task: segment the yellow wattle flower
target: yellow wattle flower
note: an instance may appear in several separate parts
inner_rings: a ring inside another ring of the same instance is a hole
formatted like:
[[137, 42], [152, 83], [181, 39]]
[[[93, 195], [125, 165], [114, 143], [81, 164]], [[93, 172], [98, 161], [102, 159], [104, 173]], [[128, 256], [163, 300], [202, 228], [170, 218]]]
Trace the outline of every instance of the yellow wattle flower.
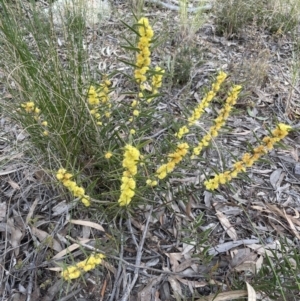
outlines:
[[138, 149], [133, 146], [129, 144], [125, 146], [124, 158], [122, 164], [124, 169], [123, 176], [121, 179], [121, 185], [120, 189], [121, 193], [118, 202], [120, 206], [126, 206], [130, 203], [132, 199], [135, 194], [136, 182], [134, 178], [134, 177], [137, 173], [137, 168], [138, 162], [140, 158], [140, 153]]
[[157, 178], [162, 179], [164, 179], [167, 175], [173, 171], [178, 163], [180, 163], [185, 156], [188, 152], [189, 146], [187, 143], [182, 143], [178, 145], [175, 151], [175, 152], [168, 154], [168, 162], [162, 165], [156, 170], [156, 174]]
[[216, 175], [211, 179], [204, 182], [206, 189], [210, 190], [214, 190], [218, 188], [220, 184], [225, 184], [229, 182], [233, 178], [237, 177], [240, 172], [245, 172], [247, 167], [251, 167], [260, 157], [267, 153], [267, 151], [273, 149], [275, 143], [281, 140], [287, 136], [289, 132], [292, 128], [291, 126], [280, 123], [272, 132], [272, 136], [267, 136], [262, 139], [263, 144], [260, 145], [253, 149], [252, 154], [248, 153], [244, 154], [241, 161], [234, 162], [232, 169], [222, 173]]

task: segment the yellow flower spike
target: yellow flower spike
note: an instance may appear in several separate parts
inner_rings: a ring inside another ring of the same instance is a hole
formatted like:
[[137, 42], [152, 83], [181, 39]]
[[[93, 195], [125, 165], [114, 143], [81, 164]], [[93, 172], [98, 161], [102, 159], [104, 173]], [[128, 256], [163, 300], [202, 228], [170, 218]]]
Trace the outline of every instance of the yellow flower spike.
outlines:
[[[218, 188], [220, 184], [225, 184], [229, 182], [233, 178], [237, 177], [239, 173], [246, 171], [246, 167], [250, 167], [262, 156], [267, 153], [267, 151], [272, 149], [275, 143], [281, 140], [288, 135], [288, 132], [292, 129], [290, 126], [283, 124], [278, 124], [276, 128], [272, 132], [272, 137], [267, 136], [262, 139], [264, 144], [262, 144], [253, 149], [252, 154], [246, 153], [242, 156], [242, 160], [234, 163], [232, 169], [225, 172], [221, 174], [215, 175], [214, 178], [204, 182], [205, 187], [209, 190], [213, 190]], [[240, 86], [235, 90], [240, 91]]]
[[125, 146], [124, 158], [122, 164], [125, 170], [123, 173], [123, 176], [121, 180], [121, 185], [120, 189], [121, 193], [118, 202], [120, 206], [125, 206], [129, 204], [135, 194], [136, 183], [133, 177], [133, 176], [137, 174], [137, 165], [140, 158], [140, 153], [138, 149], [133, 146], [129, 144]]
[[178, 145], [174, 153], [172, 153], [168, 154], [168, 163], [161, 165], [156, 171], [156, 175], [159, 179], [163, 179], [170, 173], [174, 170], [177, 164], [181, 162], [188, 152], [189, 146], [187, 143], [182, 143]]
[[91, 203], [90, 202], [89, 198], [83, 197], [81, 200], [82, 203], [87, 207], [89, 207]]
[[85, 260], [79, 262], [74, 265], [64, 268], [62, 272], [61, 271], [61, 275], [65, 280], [69, 281], [73, 279], [75, 279], [81, 276], [81, 274], [96, 268], [96, 264], [97, 265], [101, 264], [103, 258], [105, 258], [105, 255], [101, 254], [92, 254]]
[[[228, 118], [234, 104], [235, 104], [242, 87], [237, 85], [231, 89], [229, 93], [224, 106], [220, 111], [219, 115], [217, 117], [214, 121], [214, 125], [209, 129], [208, 134], [203, 137], [202, 139], [194, 149], [193, 152], [193, 156], [195, 156], [199, 155], [202, 150], [202, 148], [208, 146], [210, 141], [211, 141], [214, 136], [214, 138], [218, 136], [218, 132], [225, 123], [226, 119]], [[203, 107], [199, 107], [195, 110], [193, 114], [189, 119], [190, 125], [194, 122], [195, 118], [199, 116], [199, 112], [198, 110], [204, 111]]]
[[139, 36], [139, 40], [137, 44], [137, 49], [138, 47], [139, 51], [136, 56], [136, 62], [135, 64], [137, 67], [134, 72], [134, 76], [137, 83], [141, 84], [147, 80], [146, 72], [148, 71], [150, 63], [151, 63], [149, 45], [150, 47], [151, 40], [154, 34], [152, 29], [150, 25], [149, 26], [149, 21], [148, 19], [143, 17], [138, 22], [139, 26], [138, 28]]
[[58, 180], [71, 192], [74, 197], [79, 197], [84, 205], [86, 206], [90, 206], [90, 197], [86, 195], [85, 194], [85, 190], [84, 188], [77, 185], [76, 182], [71, 180], [71, 179], [73, 176], [72, 174], [67, 172], [66, 169], [62, 168], [61, 168], [57, 171], [56, 176], [57, 180]]
[[187, 126], [182, 126], [184, 127], [181, 127], [177, 133], [174, 135], [180, 139], [186, 134], [190, 131], [189, 130]]
[[279, 123], [281, 124], [278, 124], [276, 129], [272, 131], [272, 133], [273, 137], [277, 138], [282, 139], [288, 135], [288, 133], [292, 128], [291, 126], [283, 124], [284, 123]]

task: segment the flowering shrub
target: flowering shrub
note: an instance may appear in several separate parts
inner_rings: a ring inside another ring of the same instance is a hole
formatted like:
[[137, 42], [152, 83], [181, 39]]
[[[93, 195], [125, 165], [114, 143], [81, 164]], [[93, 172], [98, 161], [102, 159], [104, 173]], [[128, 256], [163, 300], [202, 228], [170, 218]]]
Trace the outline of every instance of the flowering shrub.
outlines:
[[[175, 150], [167, 154], [167, 162], [161, 164], [157, 167], [155, 172], [149, 173], [151, 160], [144, 158], [139, 149], [139, 137], [135, 141], [135, 147], [132, 142], [132, 136], [141, 130], [137, 127], [141, 115], [158, 95], [162, 83], [164, 70], [158, 66], [151, 70], [151, 44], [154, 34], [148, 19], [143, 17], [136, 23], [138, 39], [136, 50], [136, 60], [133, 75], [138, 88], [136, 94], [128, 107], [131, 117], [125, 122], [127, 135], [127, 144], [123, 147], [124, 151], [122, 163], [123, 170], [120, 180], [118, 204], [122, 206], [128, 206], [133, 200], [139, 185], [138, 179], [144, 179], [146, 186], [154, 188], [156, 186], [176, 169], [189, 153], [192, 159], [197, 159], [203, 149], [209, 146], [212, 139], [217, 137], [220, 130], [224, 125], [230, 114], [242, 89], [241, 85], [234, 85], [229, 91], [223, 107], [219, 112], [212, 125], [196, 146], [192, 146], [190, 142], [186, 141], [180, 142], [202, 116], [208, 106], [220, 90], [227, 77], [226, 72], [220, 71], [209, 92], [206, 93], [202, 100], [192, 111], [185, 124], [180, 127], [171, 143], [177, 144]], [[231, 170], [215, 175], [213, 179], [205, 181], [204, 186], [209, 190], [217, 189], [220, 184], [226, 184], [241, 173], [246, 171], [246, 167], [249, 167], [271, 148], [272, 150], [274, 143], [284, 138], [288, 133], [290, 127], [280, 123], [272, 133], [273, 137], [265, 137], [262, 144], [253, 150], [253, 154], [244, 154], [242, 161], [234, 163]], [[111, 117], [112, 104], [109, 98], [111, 82], [105, 75], [98, 89], [91, 85], [88, 90], [87, 100], [91, 115], [95, 118], [97, 125], [103, 125], [102, 116]], [[74, 175], [67, 173], [64, 169], [60, 169], [57, 174], [57, 179], [63, 183], [75, 197], [79, 197], [86, 207], [90, 205], [90, 198], [85, 193], [84, 189], [71, 180]], [[108, 151], [103, 155], [107, 160], [111, 160], [113, 153]], [[138, 167], [141, 162], [146, 168], [138, 172]], [[35, 110], [33, 106], [26, 106], [27, 111]], [[153, 111], [147, 116], [151, 121]]]
[[[162, 183], [177, 170], [186, 167], [193, 160], [199, 160], [201, 153], [218, 135], [230, 115], [242, 89], [241, 85], [232, 85], [222, 107], [210, 128], [202, 135], [195, 127], [217, 94], [224, 95], [224, 85], [231, 86], [226, 73], [221, 71], [216, 75], [216, 79], [200, 103], [190, 109], [190, 114], [175, 123], [172, 116], [159, 108], [159, 98], [165, 72], [161, 66], [151, 66], [151, 53], [153, 49], [154, 33], [148, 19], [143, 17], [132, 28], [135, 38], [136, 44], [132, 43], [126, 49], [134, 51], [133, 62], [123, 61], [132, 67], [128, 91], [123, 91], [121, 96], [114, 92], [117, 84], [114, 80], [115, 73], [101, 76], [97, 81], [84, 71], [89, 69], [82, 67], [85, 63], [80, 35], [70, 37], [68, 42], [78, 41], [74, 53], [79, 56], [71, 59], [76, 62], [75, 66], [67, 61], [69, 70], [64, 73], [65, 65], [60, 65], [56, 56], [53, 60], [47, 56], [41, 56], [40, 64], [34, 55], [30, 55], [30, 49], [23, 52], [17, 65], [25, 68], [8, 68], [12, 79], [17, 83], [26, 83], [20, 90], [21, 103], [18, 107], [16, 119], [21, 120], [23, 127], [26, 128], [38, 149], [44, 151], [52, 160], [49, 165], [56, 165], [58, 170], [54, 172], [57, 180], [70, 192], [71, 196], [81, 201], [86, 207], [93, 206], [95, 211], [100, 207], [98, 199], [103, 199], [109, 208], [126, 208], [144, 199], [153, 199], [153, 194], [164, 190]], [[247, 153], [228, 170], [218, 174], [204, 182], [205, 189], [214, 190], [236, 178], [240, 173], [244, 172], [286, 136], [291, 128], [283, 124], [278, 124], [271, 134], [263, 139], [260, 145]], [[94, 268], [101, 262], [103, 255], [93, 254], [85, 260], [63, 270], [62, 277], [67, 280], [77, 278], [84, 272]], [[152, 131], [159, 127], [164, 129], [163, 139], [155, 139]], [[84, 181], [80, 187], [76, 178], [79, 172]], [[27, 39], [16, 39], [9, 43], [3, 43], [4, 46]], [[70, 69], [75, 75], [70, 81]], [[57, 52], [56, 41], [52, 53]], [[187, 133], [194, 133], [191, 140]], [[22, 76], [27, 72], [26, 81]], [[14, 51], [13, 56], [17, 56], [18, 51]], [[21, 75], [15, 73], [22, 70]], [[88, 78], [86, 82], [82, 80]]]

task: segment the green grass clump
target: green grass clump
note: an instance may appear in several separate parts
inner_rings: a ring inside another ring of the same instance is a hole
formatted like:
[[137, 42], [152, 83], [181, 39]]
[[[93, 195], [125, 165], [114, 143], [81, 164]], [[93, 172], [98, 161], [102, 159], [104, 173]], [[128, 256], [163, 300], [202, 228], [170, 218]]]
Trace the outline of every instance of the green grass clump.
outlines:
[[227, 36], [225, 37], [239, 36], [248, 25], [255, 24], [260, 28], [265, 29], [276, 34], [284, 34], [295, 31], [299, 22], [300, 5], [298, 0], [275, 0], [267, 1], [251, 0], [247, 1], [239, 0], [230, 0], [222, 1], [216, 0], [216, 30], [217, 34]]

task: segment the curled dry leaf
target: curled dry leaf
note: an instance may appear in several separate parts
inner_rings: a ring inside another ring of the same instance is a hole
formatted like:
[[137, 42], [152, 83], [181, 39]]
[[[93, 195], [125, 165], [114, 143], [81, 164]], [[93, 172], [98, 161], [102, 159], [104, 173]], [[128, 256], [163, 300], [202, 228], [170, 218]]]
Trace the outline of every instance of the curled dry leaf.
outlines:
[[171, 287], [172, 287], [173, 293], [175, 297], [175, 298], [180, 297], [180, 298], [184, 298], [180, 284], [175, 277], [171, 276], [169, 276], [168, 279], [169, 282]]
[[256, 293], [252, 286], [247, 282], [246, 283], [248, 295], [248, 301], [256, 301]]
[[281, 182], [280, 180], [281, 178], [282, 170], [283, 169], [279, 168], [272, 172], [272, 174], [270, 176], [270, 182], [274, 189], [277, 189]]
[[26, 224], [27, 226], [29, 222], [33, 215], [35, 209], [38, 203], [39, 199], [40, 198], [36, 198], [34, 202], [32, 204], [27, 215], [26, 220]]
[[14, 222], [15, 221], [11, 218], [7, 220], [7, 226], [9, 227], [10, 231], [10, 236], [9, 241], [14, 251], [15, 256], [17, 256], [19, 255], [20, 243], [23, 236], [23, 234], [21, 230], [15, 226]]
[[217, 255], [217, 254], [226, 252], [235, 247], [242, 245], [249, 245], [259, 243], [259, 240], [257, 239], [244, 239], [246, 240], [241, 240], [229, 242], [224, 243], [211, 248], [208, 250], [208, 254], [211, 255]]
[[52, 208], [53, 214], [53, 216], [57, 216], [69, 211], [75, 206], [75, 202], [69, 203], [68, 204], [65, 200], [59, 203], [55, 206]]
[[216, 211], [216, 215], [218, 218], [224, 229], [230, 238], [235, 241], [237, 240], [237, 234], [235, 230], [231, 224], [230, 223], [226, 216], [221, 212], [220, 211]]
[[208, 285], [208, 283], [204, 281], [195, 281], [183, 279], [179, 277], [176, 276], [176, 279], [185, 285], [190, 286], [193, 288], [198, 288], [203, 287]]
[[194, 263], [193, 259], [189, 258], [191, 259], [187, 259], [181, 263], [176, 267], [176, 272], [181, 272], [190, 267], [192, 267], [190, 266]]
[[182, 257], [182, 253], [164, 253], [169, 257], [172, 268], [172, 271], [175, 272], [177, 271], [177, 267], [179, 266], [179, 261], [180, 261]]
[[283, 212], [286, 219], [289, 225], [291, 230], [295, 236], [296, 237], [299, 239], [300, 239], [300, 236], [292, 220], [292, 217], [291, 217], [287, 215], [285, 210], [283, 208]]
[[11, 180], [6, 181], [9, 183], [12, 188], [16, 190], [20, 190], [20, 186], [15, 182]]
[[79, 225], [86, 226], [93, 228], [94, 228], [100, 231], [105, 232], [104, 228], [100, 225], [96, 223], [88, 221], [80, 220], [70, 220], [70, 223]]
[[248, 294], [248, 292], [244, 290], [240, 290], [236, 291], [224, 292], [217, 295], [212, 295], [206, 296], [196, 300], [197, 301], [230, 301], [234, 300], [239, 299], [242, 297], [246, 297]]
[[[81, 245], [75, 243], [71, 245], [65, 249], [56, 254], [52, 259], [59, 259], [66, 255], [67, 254], [81, 247]], [[90, 241], [92, 240], [90, 239], [83, 239], [85, 240], [81, 240], [81, 243], [85, 244], [89, 242]]]
[[156, 288], [160, 282], [162, 277], [162, 273], [159, 277], [154, 277], [148, 280], [148, 284], [138, 293], [138, 297], [137, 300], [140, 301], [152, 301], [153, 299], [152, 293], [156, 290]]
[[58, 252], [60, 252], [62, 249], [60, 244], [59, 243], [59, 242], [46, 232], [41, 230], [37, 228], [32, 226], [31, 228], [32, 232], [32, 235], [36, 236], [40, 241], [41, 242], [46, 242], [49, 247]]

